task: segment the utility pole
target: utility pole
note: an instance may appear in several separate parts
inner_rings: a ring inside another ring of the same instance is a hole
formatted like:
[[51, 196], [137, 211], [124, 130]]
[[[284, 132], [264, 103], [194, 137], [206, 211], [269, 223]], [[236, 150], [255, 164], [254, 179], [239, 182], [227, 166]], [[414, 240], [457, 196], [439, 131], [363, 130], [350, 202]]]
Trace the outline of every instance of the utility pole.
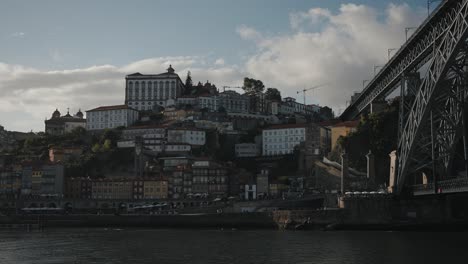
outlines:
[[298, 93], [296, 94], [303, 93], [303, 95], [304, 107], [306, 104], [306, 92], [308, 91], [317, 89], [322, 87], [326, 85], [325, 84], [321, 84], [321, 85], [314, 86], [310, 88], [306, 88], [302, 90], [296, 92]]

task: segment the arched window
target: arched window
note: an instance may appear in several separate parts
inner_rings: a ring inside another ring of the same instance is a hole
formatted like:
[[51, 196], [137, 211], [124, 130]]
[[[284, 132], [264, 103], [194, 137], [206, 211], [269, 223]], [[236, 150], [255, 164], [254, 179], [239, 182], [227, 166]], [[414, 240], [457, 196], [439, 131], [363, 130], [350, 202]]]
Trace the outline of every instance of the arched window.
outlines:
[[164, 93], [165, 99], [167, 99], [169, 98], [169, 83], [167, 80], [165, 83], [165, 95]]
[[133, 82], [130, 81], [128, 85], [128, 99], [132, 99], [133, 95]]
[[138, 99], [139, 97], [139, 82], [137, 82], [139, 81], [135, 82], [135, 99]]
[[157, 100], [158, 96], [158, 90], [157, 88], [158, 82], [154, 82], [153, 90], [153, 94], [154, 98], [156, 98]]
[[169, 97], [174, 98], [176, 97], [175, 85], [175, 83], [173, 80], [171, 83], [171, 96]]
[[153, 82], [148, 82], [148, 99], [151, 99], [152, 97], [153, 90], [152, 83]]

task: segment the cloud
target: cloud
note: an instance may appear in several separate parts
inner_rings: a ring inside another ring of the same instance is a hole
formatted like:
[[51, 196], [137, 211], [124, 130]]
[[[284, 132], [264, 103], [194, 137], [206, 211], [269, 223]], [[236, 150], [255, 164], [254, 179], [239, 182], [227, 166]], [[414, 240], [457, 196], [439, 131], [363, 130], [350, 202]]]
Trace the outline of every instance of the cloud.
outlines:
[[68, 106], [74, 114], [79, 108], [86, 110], [102, 105], [120, 104], [124, 102], [125, 75], [136, 72], [147, 73], [155, 73], [164, 72], [171, 64], [183, 81], [189, 69], [195, 82], [209, 80], [219, 86], [241, 86], [243, 77], [247, 76], [262, 80], [266, 86], [279, 88], [284, 96], [298, 97], [296, 91], [324, 83], [328, 85], [307, 94], [307, 102], [330, 106], [337, 112], [342, 111], [351, 94], [362, 89], [362, 80], [372, 78], [374, 65], [383, 65], [387, 60], [387, 49], [401, 47], [404, 37], [404, 27], [418, 25], [426, 15], [424, 10], [415, 10], [404, 4], [399, 5], [389, 4], [382, 13], [366, 5], [344, 4], [336, 11], [319, 8], [312, 8], [304, 12], [296, 12], [289, 15], [291, 32], [273, 35], [260, 32], [254, 28], [244, 25], [237, 27], [236, 31], [242, 39], [253, 42], [254, 52], [248, 55], [240, 66], [226, 64], [223, 58], [219, 58], [213, 62], [213, 56], [181, 56], [150, 58], [129, 63], [125, 65], [97, 65], [84, 68], [52, 71], [46, 71], [22, 65], [0, 63], [0, 124], [11, 130], [30, 131], [40, 131], [44, 129], [43, 121], [58, 107], [63, 113]]
[[236, 31], [240, 36], [242, 39], [249, 40], [257, 40], [262, 38], [262, 36], [259, 32], [252, 28], [245, 25], [241, 25], [237, 27]]
[[219, 58], [213, 63], [216, 65], [224, 65], [225, 63], [225, 62], [223, 58]]
[[25, 37], [26, 34], [23, 32], [15, 32], [11, 34], [11, 36], [17, 38], [21, 38]]
[[125, 82], [125, 75], [136, 72], [147, 73], [157, 73], [164, 72], [171, 64], [183, 81], [189, 69], [192, 73], [192, 77], [195, 82], [208, 80], [220, 86], [225, 85], [238, 85], [238, 81], [243, 79], [244, 73], [236, 67], [219, 65], [203, 65], [199, 62], [204, 59], [200, 57], [184, 57], [170, 57], [152, 58], [133, 62], [119, 67], [112, 65], [102, 65], [70, 70], [50, 71], [43, 71], [25, 66], [0, 63], [0, 124], [10, 130], [29, 131], [44, 131], [44, 118], [49, 118], [57, 107], [63, 114], [69, 106], [72, 114], [76, 113], [78, 109], [87, 110], [102, 105], [122, 104], [124, 100]]
[[[389, 3], [384, 12], [380, 12], [366, 5], [344, 4], [335, 13], [327, 9], [313, 8], [305, 12], [298, 12], [290, 14], [291, 33], [265, 37], [259, 32], [252, 28], [236, 29], [242, 38], [253, 40], [257, 48], [256, 52], [246, 61], [246, 71], [250, 73], [256, 78], [263, 80], [266, 85], [280, 88], [283, 95], [295, 97], [298, 90], [324, 83], [328, 85], [307, 94], [307, 101], [332, 106], [336, 112], [342, 111], [353, 92], [362, 90], [362, 80], [372, 78], [373, 72], [373, 65], [381, 65], [387, 62], [387, 49], [400, 47], [404, 42], [404, 27], [419, 25], [425, 16], [424, 11], [412, 9], [406, 4], [397, 5]], [[320, 22], [320, 27], [313, 26]]]

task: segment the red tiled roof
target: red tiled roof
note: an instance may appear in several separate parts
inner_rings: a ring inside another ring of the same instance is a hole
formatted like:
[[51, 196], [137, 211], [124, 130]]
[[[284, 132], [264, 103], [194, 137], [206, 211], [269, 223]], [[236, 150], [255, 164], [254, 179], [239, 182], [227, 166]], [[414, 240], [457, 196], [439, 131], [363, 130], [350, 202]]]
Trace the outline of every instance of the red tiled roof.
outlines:
[[145, 125], [135, 126], [131, 126], [125, 129], [126, 130], [141, 129], [145, 129], [156, 128], [154, 129], [161, 128], [166, 128], [170, 125], [169, 124], [163, 125], [165, 124], [160, 124], [156, 125]]
[[332, 126], [334, 127], [357, 127], [360, 121], [361, 120], [354, 120], [352, 121], [347, 121], [335, 124], [335, 125]]
[[167, 129], [169, 130], [178, 130], [193, 131], [203, 131], [205, 130], [201, 129], [193, 127], [194, 128], [190, 127], [191, 128], [185, 127], [178, 127], [174, 128]]
[[102, 106], [89, 110], [88, 110], [85, 112], [98, 111], [116, 110], [124, 109], [128, 109], [137, 111], [137, 110], [127, 106], [128, 105], [114, 105], [112, 106]]
[[332, 126], [341, 122], [340, 120], [327, 120], [329, 121], [324, 121], [317, 124], [324, 127]]
[[304, 123], [301, 124], [285, 124], [275, 125], [262, 129], [265, 130], [279, 129], [294, 128], [304, 128], [308, 125]]

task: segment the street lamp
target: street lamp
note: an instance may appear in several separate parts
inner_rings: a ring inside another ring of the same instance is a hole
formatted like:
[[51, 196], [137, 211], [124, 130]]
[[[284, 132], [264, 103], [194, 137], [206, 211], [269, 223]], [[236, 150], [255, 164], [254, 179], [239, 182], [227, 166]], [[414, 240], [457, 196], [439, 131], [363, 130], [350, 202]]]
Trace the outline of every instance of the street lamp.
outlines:
[[390, 48], [389, 50], [388, 48], [388, 60], [390, 60], [390, 56], [392, 51], [396, 51], [398, 49], [394, 48]]
[[365, 88], [366, 83], [370, 81], [368, 80], [363, 80], [363, 88]]
[[408, 39], [408, 32], [411, 30], [416, 29], [416, 27], [406, 27], [405, 30], [406, 42]]
[[440, 2], [442, 0], [427, 0], [427, 5], [428, 17], [430, 14], [430, 6], [431, 4], [436, 2]]
[[382, 68], [384, 66], [380, 65], [374, 65], [374, 77], [376, 75], [376, 71], [378, 68]]

